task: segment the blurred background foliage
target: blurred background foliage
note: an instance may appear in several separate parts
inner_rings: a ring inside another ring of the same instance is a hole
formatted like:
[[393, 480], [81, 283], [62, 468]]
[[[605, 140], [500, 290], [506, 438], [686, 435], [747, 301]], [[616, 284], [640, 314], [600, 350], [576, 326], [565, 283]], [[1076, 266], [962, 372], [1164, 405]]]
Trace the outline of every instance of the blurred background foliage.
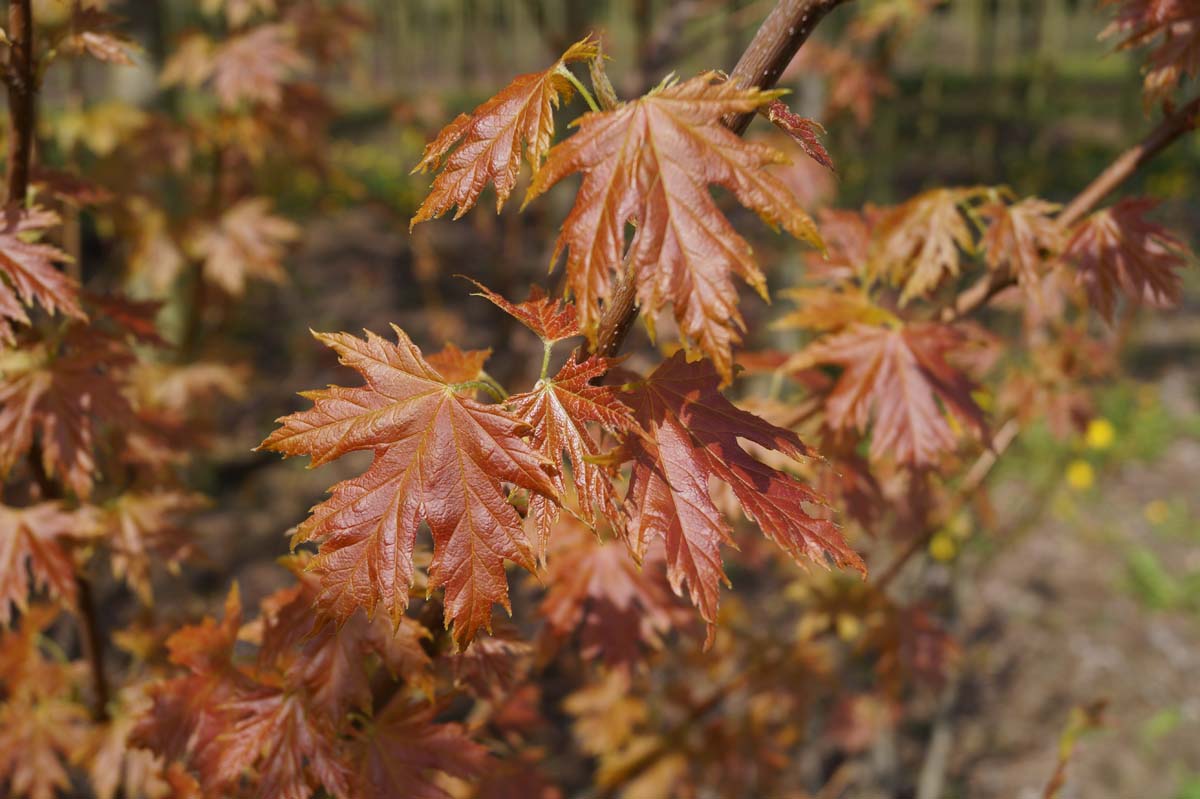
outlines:
[[[515, 73], [542, 68], [589, 29], [603, 36], [617, 90], [625, 98], [656, 84], [667, 74], [730, 68], [773, 3], [769, 0], [363, 0], [361, 29], [346, 50], [314, 74], [330, 101], [328, 150], [310, 163], [267, 146], [254, 178], [257, 190], [302, 227], [302, 238], [286, 263], [287, 285], [254, 285], [243, 303], [210, 309], [209, 356], [252, 365], [243, 399], [223, 407], [216, 449], [194, 466], [193, 483], [215, 499], [201, 522], [210, 566], [186, 577], [202, 604], [213, 604], [235, 576], [252, 603], [289, 579], [272, 561], [287, 549], [280, 529], [299, 521], [337, 475], [355, 473], [354, 458], [311, 476], [299, 465], [249, 453], [275, 417], [300, 406], [292, 391], [334, 380], [333, 361], [307, 336], [307, 329], [376, 329], [398, 321], [421, 342], [481, 347], [504, 342], [488, 369], [506, 384], [536, 376], [538, 349], [453, 275], [464, 273], [511, 297], [522, 297], [529, 282], [556, 285], [545, 273], [565, 195], [518, 216], [517, 207], [406, 231], [429, 178], [409, 175], [425, 143], [445, 122], [489, 96]], [[1121, 323], [1127, 377], [1103, 390], [1097, 403], [1100, 426], [1064, 439], [1041, 429], [1026, 435], [998, 472], [991, 534], [977, 535], [971, 520], [935, 538], [919, 579], [936, 587], [961, 569], [972, 574], [960, 629], [974, 658], [959, 717], [946, 797], [1025, 797], [1049, 775], [1069, 708], [1105, 695], [1121, 722], [1085, 745], [1074, 768], [1073, 796], [1196, 797], [1200, 783], [1200, 705], [1192, 677], [1200, 667], [1200, 507], [1200, 282], [1191, 268], [1183, 307]], [[1088, 0], [951, 0], [909, 30], [901, 13], [870, 55], [887, 82], [874, 100], [831, 112], [829, 84], [800, 59], [784, 78], [793, 108], [824, 123], [837, 179], [801, 166], [795, 180], [814, 208], [894, 203], [936, 185], [1008, 184], [1017, 192], [1065, 202], [1154, 123], [1143, 103], [1139, 59], [1096, 39], [1108, 16]], [[41, 94], [48, 163], [75, 160], [86, 175], [142, 122], [140, 109], [169, 108], [185, 121], [208, 113], [212, 97], [158, 89], [157, 74], [183, 33], [221, 25], [193, 0], [129, 0], [111, 4], [142, 49], [134, 68], [81, 67], [51, 72]], [[1162, 199], [1161, 220], [1200, 244], [1200, 137], [1193, 135], [1153, 162], [1125, 190]], [[801, 263], [798, 253], [748, 224], [768, 252], [773, 292], [795, 282]], [[79, 217], [87, 270], [103, 271], [108, 220], [85, 212]], [[853, 20], [881, 3], [856, 0], [821, 25], [814, 42], [837, 43]], [[758, 343], [796, 344], [764, 324], [779, 310], [743, 303]], [[730, 607], [755, 601], [748, 571], [738, 570]], [[163, 320], [182, 331], [186, 295], [171, 296]], [[66, 4], [40, 0], [37, 18], [50, 21]], [[904, 757], [879, 750], [879, 771], [895, 770]], [[133, 613], [130, 597], [107, 602], [116, 617]]]

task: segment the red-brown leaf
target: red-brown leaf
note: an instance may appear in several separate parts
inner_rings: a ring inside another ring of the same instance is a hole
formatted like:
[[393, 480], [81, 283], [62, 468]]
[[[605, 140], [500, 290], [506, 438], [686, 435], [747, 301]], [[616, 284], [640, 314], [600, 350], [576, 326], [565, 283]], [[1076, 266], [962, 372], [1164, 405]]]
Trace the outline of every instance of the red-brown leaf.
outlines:
[[639, 567], [629, 556], [626, 548], [614, 540], [600, 541], [595, 534], [578, 524], [565, 523], [556, 531], [547, 582], [549, 587], [539, 610], [556, 636], [565, 637], [578, 632], [581, 655], [586, 659], [601, 658], [609, 665], [634, 665], [643, 654], [639, 645], [660, 646], [662, 635], [670, 629], [673, 617], [682, 607], [671, 595], [660, 571], [665, 564], [662, 546], [651, 546]]
[[[462, 114], [444, 128], [427, 147], [413, 173], [441, 170], [431, 187], [429, 194], [410, 222], [410, 226], [438, 217], [457, 206], [456, 220], [472, 208], [488, 183], [493, 183], [497, 196], [497, 212], [501, 209], [515, 187], [523, 152], [526, 160], [535, 171], [540, 167], [554, 133], [553, 113], [563, 97], [569, 98], [574, 90], [565, 73], [567, 63], [592, 58], [598, 53], [595, 43], [588, 38], [574, 44], [549, 69], [520, 76], [468, 115]], [[457, 146], [442, 166], [443, 158]]]
[[47, 502], [24, 508], [11, 508], [0, 504], [0, 625], [8, 625], [14, 608], [24, 614], [27, 608], [27, 600], [32, 588], [45, 589], [51, 597], [73, 601], [75, 596], [75, 563], [69, 545], [71, 539], [85, 537], [91, 532], [91, 522], [86, 514], [66, 511], [58, 503]]
[[434, 724], [432, 709], [412, 706], [403, 693], [397, 693], [385, 709], [359, 732], [356, 739], [359, 761], [356, 785], [360, 795], [366, 799], [451, 799], [451, 795], [438, 785], [435, 775], [441, 773], [464, 779], [478, 776], [488, 763], [487, 750], [468, 738], [460, 724]]
[[1134, 302], [1157, 307], [1169, 307], [1179, 302], [1183, 282], [1177, 271], [1188, 263], [1189, 252], [1185, 244], [1163, 227], [1144, 218], [1156, 205], [1156, 201], [1148, 199], [1126, 199], [1109, 208], [1093, 214], [1076, 227], [1063, 253], [1064, 260], [1076, 266], [1078, 282], [1086, 289], [1090, 303], [1109, 321], [1114, 317], [1118, 293], [1124, 293]]
[[735, 273], [766, 297], [765, 279], [746, 243], [715, 205], [709, 185], [721, 185], [766, 221], [812, 243], [821, 244], [814, 224], [785, 185], [766, 168], [787, 161], [784, 155], [766, 145], [743, 141], [720, 124], [723, 114], [751, 112], [777, 96], [773, 93], [738, 88], [710, 73], [651, 93], [611, 111], [584, 115], [577, 133], [552, 149], [529, 190], [527, 202], [576, 171], [585, 174], [574, 207], [564, 223], [556, 250], [568, 250], [567, 273], [584, 331], [594, 337], [603, 302], [610, 298], [612, 276], [624, 269], [626, 228], [632, 221], [638, 228], [628, 249], [628, 267], [636, 275], [639, 303], [649, 322], [666, 303], [672, 304], [682, 334], [712, 359], [723, 380], [732, 377], [732, 346], [740, 341], [743, 323], [732, 278]]
[[866, 431], [869, 422], [873, 422], [870, 454], [872, 459], [889, 458], [917, 465], [934, 465], [940, 452], [954, 448], [957, 436], [939, 406], [939, 399], [956, 418], [980, 433], [984, 429], [982, 414], [972, 398], [970, 381], [946, 362], [946, 354], [966, 345], [966, 338], [957, 328], [935, 324], [920, 324], [899, 328], [856, 324], [839, 333], [823, 337], [803, 351], [794, 365], [798, 368], [817, 363], [839, 364], [844, 370], [825, 403], [826, 419], [831, 428]]
[[446, 586], [446, 619], [455, 621], [455, 638], [465, 646], [480, 626], [489, 627], [493, 602], [508, 606], [504, 560], [511, 560], [533, 570], [535, 563], [517, 512], [505, 499], [504, 482], [554, 497], [557, 491], [544, 460], [520, 438], [527, 428], [509, 412], [457, 395], [448, 381], [434, 370], [403, 331], [393, 326], [399, 342], [395, 345], [369, 332], [365, 341], [346, 334], [315, 334], [337, 352], [342, 363], [359, 371], [367, 381], [365, 386], [307, 392], [315, 407], [281, 419], [281, 426], [261, 446], [290, 455], [311, 454], [313, 467], [355, 450], [372, 450], [376, 457], [365, 475], [340, 483], [296, 533], [299, 540], [320, 540], [322, 549], [311, 565], [323, 581], [317, 604], [336, 619], [345, 620], [360, 606], [372, 614], [381, 604], [396, 625], [405, 610], [413, 577], [412, 553], [419, 521], [427, 521], [433, 534], [434, 556], [429, 575], [431, 587]]
[[813, 120], [799, 116], [793, 112], [782, 100], [774, 99], [766, 107], [767, 118], [775, 125], [795, 140], [809, 157], [821, 165], [831, 170], [835, 169], [831, 157], [818, 137], [826, 132], [821, 125]]
[[539, 286], [534, 286], [527, 301], [515, 304], [476, 281], [472, 281], [480, 290], [478, 295], [487, 299], [527, 327], [546, 343], [551, 343], [580, 335], [575, 305], [547, 297]]
[[823, 504], [823, 499], [798, 479], [761, 463], [741, 448], [739, 438], [799, 460], [810, 453], [793, 432], [771, 424], [734, 406], [718, 391], [719, 377], [709, 361], [690, 363], [678, 352], [640, 385], [629, 401], [647, 436], [631, 439], [634, 464], [625, 506], [630, 519], [629, 534], [634, 551], [642, 554], [653, 538], [665, 540], [668, 576], [677, 594], [686, 582], [692, 599], [709, 625], [715, 624], [719, 583], [725, 581], [719, 545], [730, 542], [730, 526], [710, 498], [709, 482], [713, 477], [728, 484], [747, 516], [757, 523], [764, 534], [800, 563], [806, 558], [825, 566], [828, 561], [865, 572], [865, 566], [831, 522], [813, 517], [805, 506]]
[[96, 474], [95, 449], [97, 442], [97, 427], [102, 421], [130, 430], [135, 424], [133, 412], [117, 378], [133, 359], [128, 350], [99, 336], [79, 333], [70, 337], [63, 353], [50, 353], [45, 348], [23, 352], [12, 366], [0, 362], [0, 371], [5, 379], [0, 384], [0, 473], [6, 473], [32, 448], [36, 431], [41, 448], [43, 465], [48, 473], [59, 478], [81, 498], [89, 497]]
[[11, 323], [28, 324], [29, 320], [24, 307], [36, 302], [51, 313], [60, 312], [79, 319], [87, 319], [79, 304], [79, 288], [76, 282], [55, 267], [55, 263], [68, 260], [68, 256], [56, 247], [48, 244], [27, 241], [24, 236], [44, 231], [59, 224], [59, 217], [52, 212], [33, 207], [27, 210], [6, 210], [0, 232], [0, 341], [13, 343]]
[[973, 247], [972, 233], [959, 206], [973, 195], [971, 190], [957, 189], [935, 189], [924, 193], [889, 211], [880, 218], [875, 229], [876, 236], [871, 256], [873, 273], [886, 278], [893, 284], [902, 288], [901, 303], [926, 294], [936, 288], [946, 278], [958, 275], [960, 271], [960, 250], [970, 251]]
[[229, 726], [217, 737], [202, 764], [203, 783], [215, 786], [231, 786], [252, 766], [257, 774], [258, 795], [283, 799], [308, 799], [321, 786], [334, 796], [349, 795], [350, 774], [338, 749], [335, 731], [323, 715], [314, 711], [302, 694], [284, 687], [259, 684], [238, 693], [221, 708], [229, 717]]
[[232, 296], [242, 296], [248, 279], [259, 279], [279, 283], [287, 279], [281, 263], [287, 245], [299, 236], [299, 228], [290, 221], [271, 213], [271, 203], [267, 198], [257, 197], [242, 200], [223, 212], [216, 224], [201, 231], [192, 242], [193, 251], [204, 261], [204, 277]]
[[1039, 281], [1047, 261], [1061, 250], [1065, 238], [1062, 229], [1053, 216], [1059, 209], [1058, 205], [1036, 198], [1027, 198], [1015, 204], [993, 203], [981, 209], [980, 214], [990, 222], [981, 242], [988, 266], [993, 270], [1008, 266], [1022, 285], [1033, 286]]
[[[613, 434], [631, 432], [636, 426], [632, 413], [618, 398], [617, 390], [610, 386], [593, 385], [593, 381], [605, 374], [612, 366], [612, 360], [592, 356], [580, 363], [574, 354], [554, 377], [540, 381], [533, 391], [513, 396], [508, 402], [516, 415], [530, 427], [532, 444], [550, 463], [559, 464], [565, 453], [570, 463], [580, 515], [590, 525], [595, 526], [605, 519], [619, 526], [620, 514], [611, 470], [594, 461], [602, 452], [586, 425], [595, 424]], [[551, 529], [559, 516], [559, 507], [547, 497], [535, 495], [530, 499], [529, 514], [534, 520], [539, 556], [543, 560]], [[552, 477], [559, 496], [565, 495], [565, 487], [561, 471]]]

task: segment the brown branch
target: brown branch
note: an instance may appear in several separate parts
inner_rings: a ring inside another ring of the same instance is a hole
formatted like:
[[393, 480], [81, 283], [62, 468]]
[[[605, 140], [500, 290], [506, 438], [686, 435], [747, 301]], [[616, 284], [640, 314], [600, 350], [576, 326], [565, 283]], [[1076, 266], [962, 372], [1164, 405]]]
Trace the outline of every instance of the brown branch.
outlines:
[[34, 33], [32, 14], [32, 0], [10, 0], [9, 9], [8, 37], [10, 42], [9, 55], [3, 76], [7, 89], [10, 122], [7, 173], [7, 204], [12, 205], [23, 205], [28, 190], [35, 123], [35, 74], [33, 53]]
[[[1120, 155], [1069, 203], [1056, 219], [1065, 230], [1084, 218], [1110, 194], [1130, 178], [1144, 165], [1177, 140], [1200, 126], [1200, 97], [1197, 97], [1164, 118], [1143, 140]], [[952, 305], [943, 312], [943, 321], [951, 321], [965, 317], [985, 305], [1000, 292], [1016, 284], [1016, 277], [1007, 270], [993, 272], [959, 294]]]
[[[764, 21], [730, 75], [730, 80], [748, 88], [768, 89], [773, 87], [796, 53], [827, 13], [848, 0], [781, 0]], [[601, 318], [593, 353], [611, 357], [618, 353], [638, 314], [636, 299], [636, 274], [627, 266], [605, 308]], [[754, 117], [753, 112], [727, 117], [722, 122], [740, 136]]]
[[1199, 96], [1163, 119], [1157, 127], [1142, 141], [1122, 154], [1081, 192], [1059, 215], [1058, 220], [1064, 228], [1072, 226], [1089, 213], [1108, 195], [1127, 180], [1146, 163], [1178, 139], [1200, 125], [1200, 98]]

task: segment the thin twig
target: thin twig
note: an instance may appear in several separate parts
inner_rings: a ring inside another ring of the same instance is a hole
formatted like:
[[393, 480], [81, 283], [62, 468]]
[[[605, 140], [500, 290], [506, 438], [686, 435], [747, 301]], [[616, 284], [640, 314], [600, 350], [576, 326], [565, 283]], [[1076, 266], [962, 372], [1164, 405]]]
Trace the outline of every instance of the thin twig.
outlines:
[[[1166, 116], [1143, 140], [1120, 155], [1067, 205], [1057, 218], [1060, 227], [1067, 229], [1079, 222], [1109, 195], [1130, 178], [1144, 165], [1177, 140], [1200, 126], [1200, 96]], [[953, 321], [967, 316], [985, 305], [998, 294], [1017, 283], [1016, 276], [1007, 270], [998, 270], [991, 273], [959, 294], [952, 305], [943, 311], [943, 321]]]

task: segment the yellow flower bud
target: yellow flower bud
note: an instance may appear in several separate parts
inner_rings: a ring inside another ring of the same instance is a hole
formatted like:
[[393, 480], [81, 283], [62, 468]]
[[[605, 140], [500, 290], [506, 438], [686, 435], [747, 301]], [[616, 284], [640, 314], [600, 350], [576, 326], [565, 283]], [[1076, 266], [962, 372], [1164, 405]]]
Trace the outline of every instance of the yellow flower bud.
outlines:
[[1086, 444], [1090, 449], [1101, 450], [1108, 449], [1114, 443], [1116, 432], [1111, 422], [1103, 417], [1091, 420], [1086, 430], [1085, 437]]
[[947, 562], [951, 560], [956, 556], [958, 548], [957, 544], [951, 536], [943, 532], [936, 535], [932, 538], [929, 544], [929, 554], [936, 560], [940, 562]]
[[1090, 463], [1081, 459], [1076, 459], [1069, 464], [1066, 471], [1066, 481], [1071, 488], [1077, 491], [1086, 491], [1094, 485], [1095, 479], [1095, 472]]

